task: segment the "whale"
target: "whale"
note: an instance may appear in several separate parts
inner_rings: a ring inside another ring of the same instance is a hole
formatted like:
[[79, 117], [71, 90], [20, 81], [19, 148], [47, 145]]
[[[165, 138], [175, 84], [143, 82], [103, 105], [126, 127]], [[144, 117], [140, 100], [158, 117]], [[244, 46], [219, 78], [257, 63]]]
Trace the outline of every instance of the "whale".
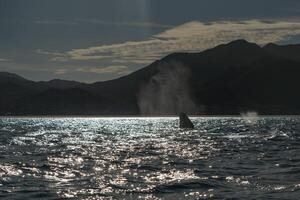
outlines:
[[179, 118], [180, 121], [179, 126], [181, 128], [193, 129], [194, 127], [194, 125], [189, 118], [186, 113], [180, 113]]

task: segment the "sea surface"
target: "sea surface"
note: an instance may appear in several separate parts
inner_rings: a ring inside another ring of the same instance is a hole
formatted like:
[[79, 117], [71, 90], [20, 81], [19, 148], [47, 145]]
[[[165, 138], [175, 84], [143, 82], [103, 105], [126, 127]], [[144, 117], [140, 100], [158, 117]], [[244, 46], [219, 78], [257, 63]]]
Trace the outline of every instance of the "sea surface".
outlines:
[[300, 117], [198, 117], [192, 119], [196, 128], [192, 130], [178, 129], [178, 118], [0, 118], [0, 199], [126, 199], [130, 200], [143, 199], [164, 199], [168, 200], [193, 199], [300, 199]]

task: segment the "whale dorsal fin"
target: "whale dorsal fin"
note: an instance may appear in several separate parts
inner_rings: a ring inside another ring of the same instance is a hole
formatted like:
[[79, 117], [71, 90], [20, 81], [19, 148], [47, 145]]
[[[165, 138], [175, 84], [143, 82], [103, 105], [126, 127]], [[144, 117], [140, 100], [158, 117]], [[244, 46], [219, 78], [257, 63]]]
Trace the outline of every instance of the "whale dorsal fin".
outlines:
[[185, 113], [180, 113], [179, 117], [180, 121], [180, 128], [192, 128], [193, 130], [194, 126], [194, 125], [189, 118]]

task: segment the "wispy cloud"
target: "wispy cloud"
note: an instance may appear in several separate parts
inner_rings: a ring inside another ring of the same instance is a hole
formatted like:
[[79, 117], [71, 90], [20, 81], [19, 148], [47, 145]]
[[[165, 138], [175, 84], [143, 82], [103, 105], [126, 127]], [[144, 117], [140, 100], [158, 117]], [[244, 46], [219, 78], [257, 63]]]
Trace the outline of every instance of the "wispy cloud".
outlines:
[[300, 21], [294, 21], [290, 22], [286, 21], [271, 21], [250, 20], [246, 21], [225, 21], [206, 23], [195, 21], [190, 22], [174, 28], [169, 29], [146, 40], [138, 41], [131, 41], [109, 45], [102, 45], [80, 49], [74, 49], [63, 53], [53, 54], [53, 59], [63, 61], [73, 60], [82, 61], [88, 61], [92, 60], [103, 61], [125, 65], [130, 63], [137, 64], [147, 64], [168, 54], [175, 52], [192, 52], [201, 51], [211, 47], [237, 39], [245, 39], [251, 42], [255, 42], [259, 44], [263, 44], [282, 41], [291, 36], [300, 35]]
[[0, 58], [0, 62], [7, 62], [11, 61], [11, 60], [3, 58]]
[[119, 26], [138, 27], [160, 28], [171, 28], [175, 26], [170, 25], [157, 23], [153, 22], [141, 21], [129, 21], [119, 22], [109, 21], [94, 19], [76, 19], [74, 20], [67, 21], [61, 20], [38, 20], [34, 21], [35, 24], [52, 25], [68, 25], [73, 26], [85, 24], [104, 25]]
[[38, 20], [33, 22], [37, 24], [50, 25], [62, 25], [66, 26], [64, 25], [74, 26], [79, 25], [79, 23], [74, 21], [68, 21], [52, 20]]
[[67, 73], [69, 71], [66, 69], [56, 69], [54, 72], [54, 74], [59, 75], [63, 75]]
[[43, 49], [37, 49], [36, 52], [38, 54], [47, 56], [51, 57], [51, 60], [54, 61], [66, 61], [68, 60], [65, 55], [65, 53], [54, 52], [42, 50]]
[[139, 21], [133, 21], [117, 22], [101, 20], [93, 19], [79, 19], [76, 21], [81, 22], [87, 23], [100, 24], [107, 25], [122, 26], [126, 26], [143, 27], [161, 28], [171, 28], [175, 26], [170, 25], [157, 23], [153, 22]]
[[85, 67], [79, 68], [75, 71], [82, 72], [90, 73], [105, 74], [109, 74], [124, 75], [130, 73], [130, 71], [128, 67], [126, 66], [110, 66], [104, 67], [98, 66], [100, 67]]

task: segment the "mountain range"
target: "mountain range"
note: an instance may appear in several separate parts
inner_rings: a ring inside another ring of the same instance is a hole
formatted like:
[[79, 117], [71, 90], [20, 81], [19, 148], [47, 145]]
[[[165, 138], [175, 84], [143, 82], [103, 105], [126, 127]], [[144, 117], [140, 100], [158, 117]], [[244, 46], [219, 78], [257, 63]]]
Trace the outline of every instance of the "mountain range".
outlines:
[[[34, 82], [12, 73], [0, 72], [0, 115], [138, 115], [142, 114], [151, 115], [177, 114], [181, 112], [187, 112], [191, 114], [206, 115], [236, 115], [246, 112], [256, 112], [260, 114], [269, 115], [300, 114], [300, 45], [285, 45], [269, 44], [262, 46], [242, 40], [236, 40], [227, 44], [223, 44], [199, 53], [177, 53], [171, 54], [141, 69], [123, 77], [113, 80], [89, 84], [73, 81], [57, 80]], [[192, 110], [188, 108], [190, 104], [193, 104]], [[145, 106], [152, 109], [145, 109]]]

